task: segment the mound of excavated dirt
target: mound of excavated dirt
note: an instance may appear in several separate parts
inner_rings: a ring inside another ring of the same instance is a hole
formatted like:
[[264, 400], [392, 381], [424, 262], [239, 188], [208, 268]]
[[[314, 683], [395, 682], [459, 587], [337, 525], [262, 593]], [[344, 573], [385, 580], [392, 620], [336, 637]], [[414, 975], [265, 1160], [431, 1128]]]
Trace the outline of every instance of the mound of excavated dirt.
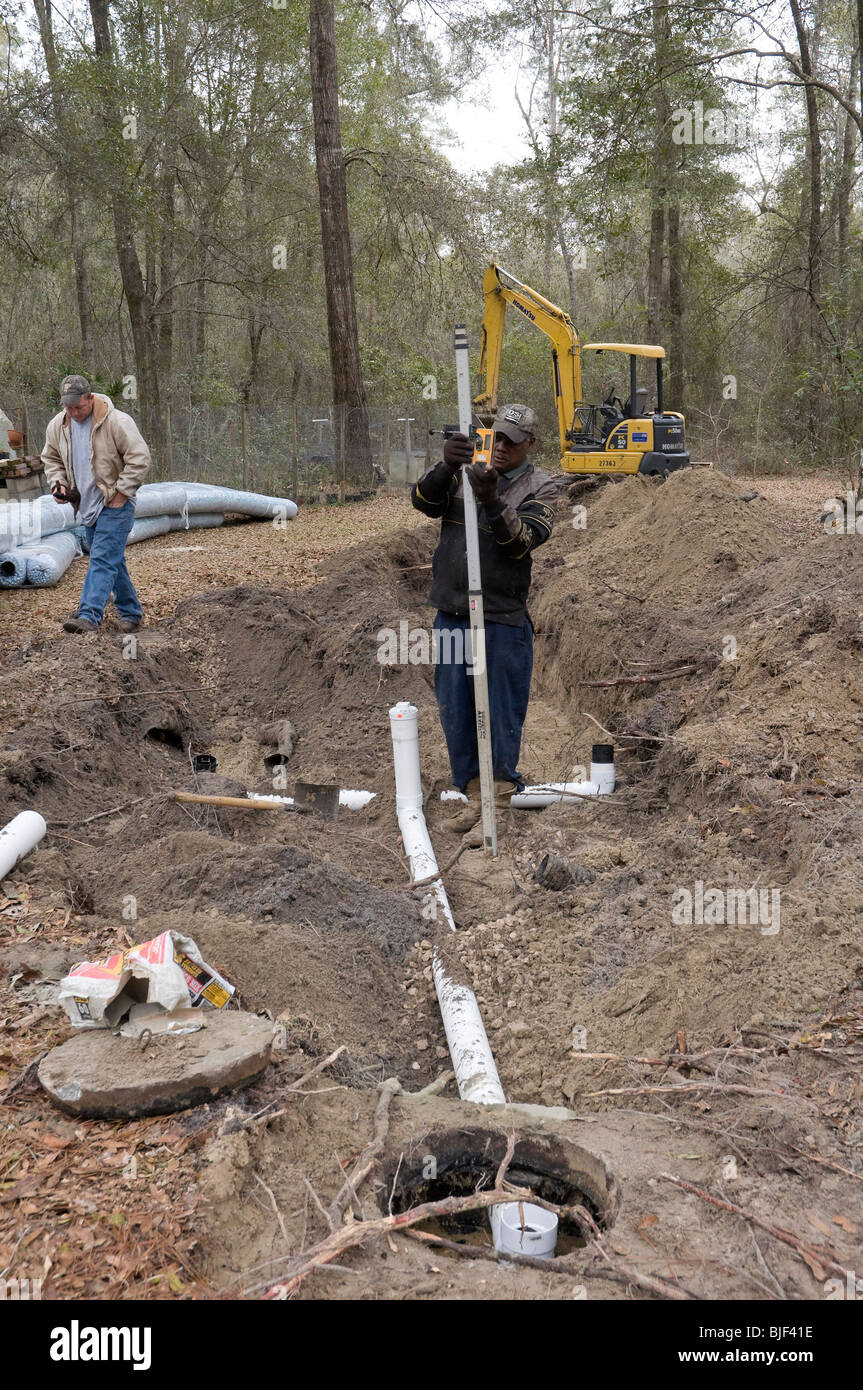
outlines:
[[206, 958], [236, 984], [246, 1007], [291, 1019], [301, 1016], [312, 1022], [323, 1037], [351, 1045], [352, 1052], [367, 1065], [397, 1066], [393, 1021], [401, 1009], [401, 974], [406, 955], [421, 934], [417, 905], [407, 893], [383, 891], [326, 859], [289, 845], [220, 843], [210, 834], [182, 831], [130, 855], [121, 868], [103, 876], [96, 894], [96, 910], [106, 914], [113, 899], [138, 885], [138, 934], [165, 930], [167, 913], [193, 935]]
[[[741, 795], [741, 778], [820, 779], [846, 785], [852, 766], [861, 767], [863, 685], [858, 657], [863, 643], [863, 549], [854, 537], [822, 535], [791, 553], [781, 515], [764, 498], [741, 503], [742, 485], [708, 469], [676, 473], [663, 485], [636, 478], [603, 490], [588, 511], [585, 530], [558, 529], [551, 568], [538, 565], [537, 624], [542, 633], [541, 678], [542, 690], [576, 721], [585, 709], [622, 736], [626, 759], [654, 763], [653, 774], [691, 793], [710, 784], [715, 795]], [[680, 680], [657, 679], [637, 686], [634, 679], [693, 666]]]

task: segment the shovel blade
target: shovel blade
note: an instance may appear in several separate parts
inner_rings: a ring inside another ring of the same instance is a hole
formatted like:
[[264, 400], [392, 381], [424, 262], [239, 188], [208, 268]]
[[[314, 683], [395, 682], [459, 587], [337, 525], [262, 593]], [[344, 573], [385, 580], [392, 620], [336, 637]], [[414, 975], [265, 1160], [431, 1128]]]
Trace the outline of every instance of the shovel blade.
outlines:
[[303, 812], [317, 814], [328, 820], [334, 821], [338, 818], [340, 787], [328, 784], [316, 784], [304, 782], [296, 782], [294, 790], [294, 805]]

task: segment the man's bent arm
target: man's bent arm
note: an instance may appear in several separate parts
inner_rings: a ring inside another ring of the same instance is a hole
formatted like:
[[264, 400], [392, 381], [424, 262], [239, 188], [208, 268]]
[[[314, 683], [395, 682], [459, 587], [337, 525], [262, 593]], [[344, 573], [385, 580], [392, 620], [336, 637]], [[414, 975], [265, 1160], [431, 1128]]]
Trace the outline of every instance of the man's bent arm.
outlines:
[[429, 517], [440, 518], [446, 513], [459, 485], [458, 479], [444, 463], [440, 462], [434, 467], [426, 472], [412, 488], [411, 497], [413, 506]]
[[123, 466], [115, 485], [117, 491], [129, 498], [133, 498], [150, 467], [151, 457], [147, 446], [133, 419], [127, 416], [123, 421], [114, 423], [114, 441], [123, 461]]
[[543, 483], [535, 496], [526, 500], [515, 509], [500, 498], [485, 506], [485, 511], [493, 533], [504, 554], [515, 560], [520, 559], [543, 544], [551, 536], [554, 520], [554, 512], [557, 490], [554, 484], [549, 481]]
[[67, 482], [64, 464], [61, 456], [55, 445], [51, 442], [46, 434], [45, 444], [40, 457], [43, 464], [49, 489], [50, 490], [56, 482]]

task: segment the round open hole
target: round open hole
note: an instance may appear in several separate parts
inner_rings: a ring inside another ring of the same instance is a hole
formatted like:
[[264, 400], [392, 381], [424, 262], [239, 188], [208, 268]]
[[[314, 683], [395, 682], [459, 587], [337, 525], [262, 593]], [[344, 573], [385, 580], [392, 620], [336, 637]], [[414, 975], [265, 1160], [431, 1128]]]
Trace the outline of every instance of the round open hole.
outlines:
[[151, 742], [162, 744], [182, 751], [184, 747], [184, 742], [180, 733], [176, 728], [165, 726], [151, 726], [145, 730], [145, 738]]
[[[506, 1150], [507, 1136], [503, 1131], [469, 1127], [433, 1132], [411, 1146], [410, 1152], [389, 1153], [379, 1172], [383, 1184], [379, 1194], [382, 1211], [401, 1212], [451, 1196], [467, 1196], [478, 1190], [491, 1190]], [[620, 1197], [616, 1180], [599, 1157], [558, 1136], [532, 1134], [517, 1141], [506, 1180], [557, 1206], [584, 1206], [601, 1230], [609, 1228], [616, 1218]], [[416, 1227], [460, 1244], [493, 1245], [488, 1207], [434, 1217]], [[573, 1219], [561, 1219], [555, 1254], [563, 1255], [586, 1244], [584, 1233]]]

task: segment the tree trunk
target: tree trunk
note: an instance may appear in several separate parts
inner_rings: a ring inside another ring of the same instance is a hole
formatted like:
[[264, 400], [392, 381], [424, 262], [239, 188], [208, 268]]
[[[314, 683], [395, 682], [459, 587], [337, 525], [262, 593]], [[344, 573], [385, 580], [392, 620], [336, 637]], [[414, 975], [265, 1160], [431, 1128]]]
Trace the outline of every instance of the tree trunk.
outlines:
[[[122, 160], [118, 159], [111, 196], [116, 250], [129, 316], [135, 356], [138, 395], [140, 400], [143, 432], [156, 461], [161, 459], [164, 443], [164, 431], [160, 402], [159, 379], [155, 348], [152, 304], [147, 295], [135, 241], [132, 210], [135, 204], [134, 195], [126, 183]], [[102, 74], [102, 115], [107, 137], [114, 142], [122, 140], [122, 123], [108, 11], [110, 0], [88, 0], [94, 28], [94, 40], [97, 68]]]
[[651, 195], [647, 301], [647, 340], [658, 344], [661, 340], [664, 305], [663, 292], [663, 257], [665, 240], [668, 169], [668, 103], [663, 86], [666, 44], [670, 34], [668, 11], [665, 0], [652, 0], [652, 23], [654, 50], [654, 68], [656, 80], [654, 104], [654, 139], [650, 189]]
[[[73, 179], [67, 176], [61, 155], [60, 174], [69, 206], [70, 235], [84, 370], [92, 371], [94, 367], [94, 351], [89, 283], [85, 244], [79, 211], [80, 199]], [[60, 81], [60, 77], [53, 31], [52, 8], [48, 0], [33, 0], [48, 74], [51, 105], [58, 134], [64, 147], [73, 143], [76, 138], [73, 122], [67, 118]]]
[[683, 303], [682, 252], [680, 237], [680, 208], [679, 199], [676, 192], [668, 206], [668, 261], [669, 265], [668, 288], [668, 350], [670, 354], [668, 385], [668, 405], [670, 409], [683, 411], [683, 390], [684, 384], [682, 319]]
[[310, 72], [327, 307], [329, 343], [334, 405], [345, 421], [345, 464], [355, 482], [366, 483], [373, 477], [367, 406], [360, 360], [344, 158], [341, 143], [333, 0], [310, 0]]
[[[846, 280], [851, 206], [851, 195], [854, 179], [856, 128], [850, 113], [845, 112], [842, 127], [841, 173], [837, 193], [837, 272], [840, 289], [838, 312], [840, 324], [844, 328], [848, 320], [848, 301]], [[857, 87], [860, 54], [859, 47], [851, 57], [847, 95], [849, 103], [853, 105]]]
[[[808, 425], [810, 440], [813, 444], [817, 436], [819, 409], [818, 371], [822, 333], [821, 315], [822, 219], [822, 147], [816, 93], [812, 85], [806, 84], [804, 90], [807, 119], [806, 159], [808, 172], [807, 210], [808, 214], [807, 281], [809, 339], [815, 373], [809, 392]], [[808, 76], [815, 75], [808, 34], [800, 11], [799, 0], [789, 0], [795, 26], [802, 70]]]

